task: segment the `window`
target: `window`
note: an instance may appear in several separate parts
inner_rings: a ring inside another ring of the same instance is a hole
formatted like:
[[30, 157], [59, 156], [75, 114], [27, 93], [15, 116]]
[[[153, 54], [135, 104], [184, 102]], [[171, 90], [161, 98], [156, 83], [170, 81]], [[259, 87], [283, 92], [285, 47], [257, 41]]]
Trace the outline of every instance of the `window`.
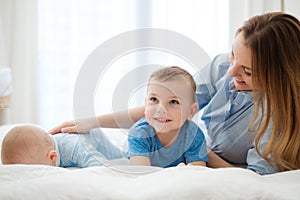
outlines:
[[[154, 0], [145, 1], [133, 0], [88, 0], [67, 0], [63, 1], [55, 0], [39, 0], [39, 29], [38, 70], [39, 78], [38, 82], [39, 106], [39, 124], [46, 128], [50, 128], [66, 120], [74, 119], [73, 112], [73, 98], [74, 88], [79, 71], [88, 57], [100, 44], [123, 32], [145, 27], [165, 29], [181, 33], [199, 44], [211, 57], [220, 53], [230, 51], [229, 41], [228, 18], [229, 14], [228, 1], [220, 0], [207, 1], [203, 0], [168, 0], [164, 1]], [[171, 65], [189, 65], [181, 58], [167, 52], [151, 49], [128, 53], [113, 61], [103, 77], [99, 78], [93, 106], [95, 114], [107, 113], [112, 111], [112, 96], [118, 81], [127, 73], [139, 66], [152, 64]], [[124, 99], [130, 107], [143, 103], [144, 93], [142, 86], [131, 94], [129, 99]], [[195, 72], [190, 68], [191, 73]], [[87, 109], [82, 106], [82, 110]]]

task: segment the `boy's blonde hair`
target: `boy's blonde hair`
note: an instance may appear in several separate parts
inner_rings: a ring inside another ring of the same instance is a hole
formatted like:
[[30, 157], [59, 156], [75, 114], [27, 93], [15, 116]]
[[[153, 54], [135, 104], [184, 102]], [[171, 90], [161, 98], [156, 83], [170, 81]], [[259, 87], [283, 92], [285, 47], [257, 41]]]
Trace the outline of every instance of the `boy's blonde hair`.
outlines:
[[184, 69], [177, 66], [169, 66], [171, 67], [166, 67], [158, 70], [153, 73], [152, 74], [149, 79], [149, 84], [151, 81], [152, 80], [156, 80], [162, 82], [169, 81], [167, 80], [172, 80], [176, 78], [184, 78], [190, 86], [192, 90], [192, 98], [193, 102], [195, 102], [196, 90], [196, 85], [195, 81], [190, 73]]

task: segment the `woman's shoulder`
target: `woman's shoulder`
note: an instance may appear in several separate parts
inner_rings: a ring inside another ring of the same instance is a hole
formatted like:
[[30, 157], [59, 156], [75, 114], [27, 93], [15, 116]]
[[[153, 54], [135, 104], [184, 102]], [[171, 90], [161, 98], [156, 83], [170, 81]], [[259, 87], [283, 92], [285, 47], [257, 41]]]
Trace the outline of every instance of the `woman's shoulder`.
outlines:
[[212, 84], [216, 82], [227, 73], [226, 73], [231, 65], [230, 60], [230, 54], [228, 53], [224, 53], [226, 54], [220, 54], [214, 57], [211, 61], [211, 62], [206, 65], [207, 66], [200, 67], [199, 71], [196, 73], [194, 77], [197, 83], [201, 85], [202, 84]]
[[222, 53], [224, 54], [219, 54], [214, 57], [212, 61], [212, 62], [221, 63], [226, 63], [230, 62], [230, 53]]
[[223, 53], [225, 54], [220, 54], [215, 57], [212, 61], [212, 63], [213, 67], [217, 69], [219, 73], [224, 74], [225, 74], [225, 73], [229, 68], [231, 64], [230, 59], [230, 53]]

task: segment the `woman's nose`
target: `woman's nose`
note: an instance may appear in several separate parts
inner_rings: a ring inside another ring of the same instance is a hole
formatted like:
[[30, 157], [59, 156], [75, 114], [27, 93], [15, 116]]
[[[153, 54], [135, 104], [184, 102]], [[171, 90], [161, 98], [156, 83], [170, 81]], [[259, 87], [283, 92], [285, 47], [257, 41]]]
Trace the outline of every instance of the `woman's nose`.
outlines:
[[229, 75], [233, 77], [239, 75], [241, 71], [240, 72], [241, 68], [241, 67], [235, 63], [233, 63], [229, 70]]

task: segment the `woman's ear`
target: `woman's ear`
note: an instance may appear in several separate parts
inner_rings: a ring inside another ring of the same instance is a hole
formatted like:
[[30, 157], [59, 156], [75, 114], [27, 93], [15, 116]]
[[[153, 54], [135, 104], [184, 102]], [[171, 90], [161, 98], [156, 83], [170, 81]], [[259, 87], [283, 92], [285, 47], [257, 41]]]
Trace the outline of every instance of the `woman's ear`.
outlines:
[[199, 104], [195, 103], [191, 105], [190, 112], [188, 118], [188, 120], [191, 120], [193, 117], [198, 111], [198, 105]]
[[52, 164], [55, 165], [55, 164], [57, 160], [57, 152], [54, 150], [50, 150], [48, 154], [48, 158], [50, 159]]

